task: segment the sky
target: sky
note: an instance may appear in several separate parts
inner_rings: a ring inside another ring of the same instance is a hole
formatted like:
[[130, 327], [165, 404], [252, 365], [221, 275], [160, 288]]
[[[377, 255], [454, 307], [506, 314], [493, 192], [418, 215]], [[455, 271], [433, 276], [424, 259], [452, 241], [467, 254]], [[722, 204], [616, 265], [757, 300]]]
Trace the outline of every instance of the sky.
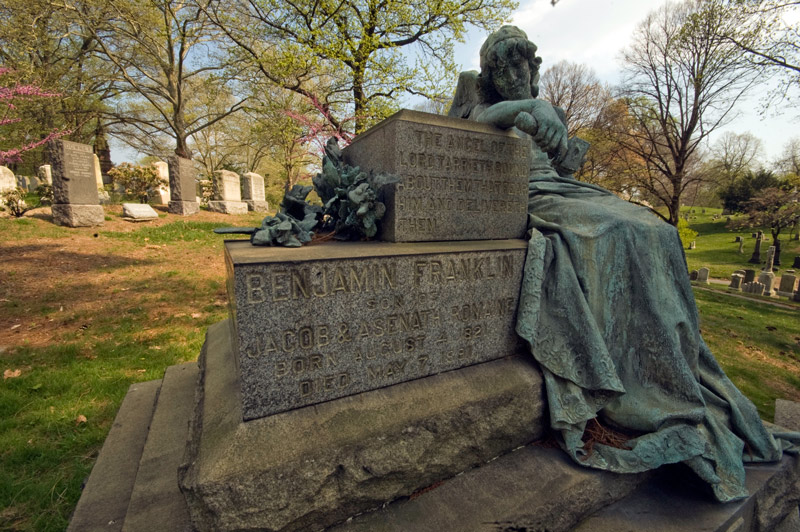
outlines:
[[[547, 0], [520, 0], [520, 6], [513, 15], [511, 23], [521, 28], [538, 47], [538, 53], [543, 59], [542, 69], [563, 60], [590, 65], [601, 81], [614, 85], [619, 83], [621, 68], [621, 50], [629, 44], [636, 26], [651, 12], [664, 4], [659, 0], [560, 0], [555, 7]], [[750, 98], [739, 102], [735, 110], [739, 116], [725, 127], [716, 131], [709, 139], [712, 144], [725, 130], [737, 133], [749, 132], [762, 140], [764, 147], [763, 162], [768, 163], [779, 156], [787, 140], [793, 137], [800, 137], [800, 108], [790, 109], [779, 115], [773, 110], [763, 111], [758, 94], [767, 93], [765, 87], [755, 87]], [[479, 70], [479, 49], [488, 33], [474, 29], [466, 36], [466, 42], [455, 44], [455, 59], [461, 70]], [[118, 142], [112, 141], [112, 160], [116, 163], [126, 160], [133, 161], [138, 155], [122, 148]]]
[[[659, 8], [665, 2], [652, 0], [561, 0], [553, 7], [548, 0], [520, 0], [520, 6], [513, 15], [511, 24], [519, 26], [538, 47], [537, 54], [543, 58], [542, 71], [562, 60], [585, 64], [592, 67], [601, 81], [614, 85], [620, 83], [621, 63], [621, 52], [631, 41], [635, 28], [651, 12]], [[747, 100], [738, 102], [735, 109], [739, 116], [725, 127], [716, 131], [709, 139], [712, 144], [725, 131], [740, 133], [748, 132], [761, 139], [764, 145], [764, 163], [777, 158], [789, 138], [800, 137], [800, 108], [790, 109], [777, 116], [776, 110], [763, 112], [758, 94], [766, 93], [766, 88], [757, 86]], [[479, 49], [486, 36], [485, 32], [474, 30], [468, 34], [465, 44], [456, 44], [455, 58], [462, 70], [479, 70]]]

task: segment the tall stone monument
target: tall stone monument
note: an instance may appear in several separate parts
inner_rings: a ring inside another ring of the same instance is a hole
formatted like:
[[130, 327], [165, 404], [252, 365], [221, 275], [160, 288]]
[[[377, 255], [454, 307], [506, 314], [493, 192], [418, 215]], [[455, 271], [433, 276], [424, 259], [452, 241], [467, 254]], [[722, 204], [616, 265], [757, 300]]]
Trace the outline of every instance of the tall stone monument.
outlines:
[[170, 201], [168, 207], [170, 213], [186, 216], [199, 213], [199, 202], [196, 201], [196, 171], [191, 160], [177, 156], [169, 157], [168, 163], [169, 173]]
[[224, 170], [220, 170], [215, 173], [214, 179], [215, 189], [215, 199], [209, 202], [208, 206], [209, 210], [229, 214], [246, 214], [248, 211], [248, 205], [242, 201], [241, 190], [241, 183], [239, 175], [235, 172]]
[[775, 278], [775, 275], [772, 270], [773, 268], [773, 262], [776, 250], [775, 246], [769, 246], [767, 254], [767, 258], [765, 266], [758, 276], [758, 283], [763, 284], [764, 286], [764, 291], [763, 295], [772, 296]]
[[756, 237], [755, 247], [752, 255], [748, 262], [755, 264], [761, 264], [761, 248], [763, 237], [763, 233], [759, 230]]
[[268, 204], [265, 195], [264, 178], [259, 174], [252, 172], [248, 172], [242, 175], [242, 187], [241, 198], [247, 205], [249, 211], [260, 212], [266, 212], [268, 209]]
[[55, 140], [48, 143], [48, 152], [52, 173], [54, 198], [52, 208], [53, 219], [56, 224], [73, 227], [102, 225], [104, 221], [104, 209], [100, 206], [95, 168], [95, 158], [91, 146], [64, 140]]

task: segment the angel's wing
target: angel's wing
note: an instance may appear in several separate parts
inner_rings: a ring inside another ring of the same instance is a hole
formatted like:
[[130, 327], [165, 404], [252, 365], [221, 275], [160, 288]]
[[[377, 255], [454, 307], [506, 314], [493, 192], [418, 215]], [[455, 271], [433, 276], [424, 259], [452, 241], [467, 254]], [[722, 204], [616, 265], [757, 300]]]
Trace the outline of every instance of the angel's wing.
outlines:
[[478, 105], [479, 101], [478, 92], [478, 72], [473, 70], [460, 73], [454, 98], [447, 116], [459, 118], [468, 118], [473, 108]]

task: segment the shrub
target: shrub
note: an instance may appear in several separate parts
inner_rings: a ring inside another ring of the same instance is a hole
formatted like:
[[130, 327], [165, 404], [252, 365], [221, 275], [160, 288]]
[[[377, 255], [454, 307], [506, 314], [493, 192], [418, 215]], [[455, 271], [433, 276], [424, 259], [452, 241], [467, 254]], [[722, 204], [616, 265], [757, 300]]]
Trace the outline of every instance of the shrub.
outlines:
[[0, 204], [4, 204], [9, 210], [14, 217], [21, 217], [22, 215], [33, 207], [29, 207], [24, 200], [25, 192], [22, 188], [18, 187], [17, 188], [3, 192], [0, 196]]
[[107, 173], [115, 182], [124, 188], [125, 194], [136, 198], [142, 203], [147, 203], [148, 199], [148, 194], [162, 186], [167, 185], [167, 181], [159, 177], [154, 167], [150, 166], [140, 166], [129, 163], [122, 163], [111, 170]]
[[694, 230], [689, 227], [689, 223], [683, 218], [679, 218], [677, 226], [678, 231], [681, 242], [684, 248], [688, 248], [690, 242], [694, 241], [698, 235], [698, 232]]

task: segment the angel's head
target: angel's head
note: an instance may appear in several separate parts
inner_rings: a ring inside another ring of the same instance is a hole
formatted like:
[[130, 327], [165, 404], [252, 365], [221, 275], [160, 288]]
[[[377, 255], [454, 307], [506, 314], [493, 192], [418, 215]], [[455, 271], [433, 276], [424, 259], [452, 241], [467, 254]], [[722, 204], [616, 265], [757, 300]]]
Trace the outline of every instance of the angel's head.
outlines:
[[481, 72], [478, 78], [480, 98], [481, 102], [490, 104], [508, 100], [515, 100], [535, 98], [538, 94], [539, 68], [542, 59], [535, 55], [537, 48], [535, 44], [528, 40], [527, 35], [516, 26], [504, 26], [489, 36], [481, 48], [480, 53]]

